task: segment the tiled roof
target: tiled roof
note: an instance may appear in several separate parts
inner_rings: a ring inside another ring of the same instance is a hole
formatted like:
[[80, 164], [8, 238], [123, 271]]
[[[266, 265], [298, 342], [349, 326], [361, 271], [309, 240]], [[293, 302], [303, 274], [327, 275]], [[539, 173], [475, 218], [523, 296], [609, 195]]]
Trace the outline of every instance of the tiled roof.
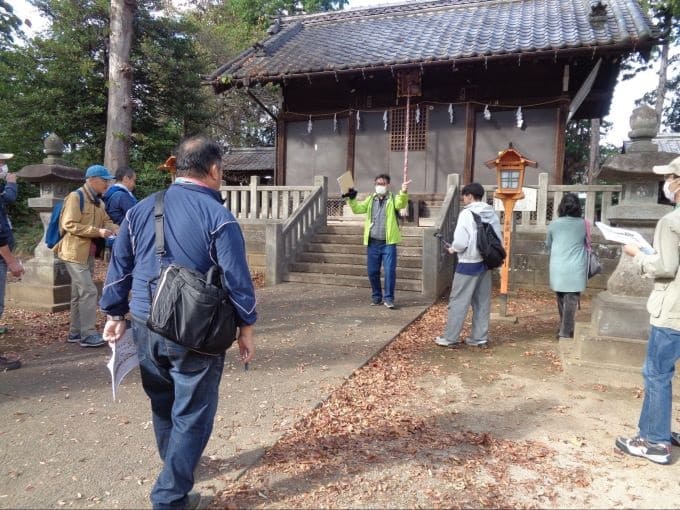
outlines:
[[680, 133], [662, 133], [652, 140], [652, 141], [658, 145], [660, 151], [673, 153], [680, 154]]
[[245, 83], [274, 81], [296, 75], [364, 69], [505, 56], [539, 52], [557, 53], [582, 49], [612, 48], [624, 51], [643, 46], [650, 47], [657, 35], [636, 0], [604, 0], [605, 10], [597, 0], [439, 0], [284, 18], [271, 36], [245, 51], [213, 73], [209, 80], [227, 87], [235, 81]]
[[225, 171], [240, 171], [242, 172], [264, 170], [273, 170], [275, 167], [275, 149], [272, 147], [258, 147], [256, 148], [236, 148], [227, 153], [223, 157], [223, 166]]

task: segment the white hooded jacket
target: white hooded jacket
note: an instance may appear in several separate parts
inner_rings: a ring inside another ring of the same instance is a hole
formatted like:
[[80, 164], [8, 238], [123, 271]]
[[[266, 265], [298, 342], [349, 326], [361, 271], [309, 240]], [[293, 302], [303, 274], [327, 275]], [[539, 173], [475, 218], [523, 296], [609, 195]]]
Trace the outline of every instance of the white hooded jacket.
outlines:
[[478, 214], [484, 223], [490, 223], [498, 237], [502, 240], [502, 233], [499, 220], [497, 215], [493, 208], [485, 202], [481, 201], [474, 201], [465, 206], [459, 215], [454, 233], [454, 237], [452, 245], [458, 256], [458, 263], [477, 263], [483, 260], [477, 248], [477, 226], [473, 217], [472, 212]]

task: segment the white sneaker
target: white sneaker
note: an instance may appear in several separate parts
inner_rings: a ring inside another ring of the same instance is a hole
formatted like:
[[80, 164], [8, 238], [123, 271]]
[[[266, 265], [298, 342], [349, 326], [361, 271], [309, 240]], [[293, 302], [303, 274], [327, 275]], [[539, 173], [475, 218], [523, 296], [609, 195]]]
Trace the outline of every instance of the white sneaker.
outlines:
[[439, 336], [435, 338], [434, 342], [438, 345], [444, 347], [457, 347], [461, 345], [459, 342], [450, 342], [445, 338], [441, 336]]

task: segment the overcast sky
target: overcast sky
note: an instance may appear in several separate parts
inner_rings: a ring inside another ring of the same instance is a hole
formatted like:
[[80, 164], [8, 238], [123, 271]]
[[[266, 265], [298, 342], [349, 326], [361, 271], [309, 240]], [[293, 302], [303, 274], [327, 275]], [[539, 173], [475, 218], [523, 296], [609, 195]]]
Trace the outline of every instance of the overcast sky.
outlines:
[[[615, 89], [612, 103], [610, 109], [610, 115], [604, 119], [613, 123], [613, 128], [604, 140], [619, 147], [630, 131], [629, 119], [633, 109], [635, 100], [645, 92], [655, 89], [657, 79], [655, 69], [646, 73], [640, 73], [633, 79], [618, 84]], [[18, 16], [22, 19], [30, 19], [35, 30], [39, 30], [43, 24], [35, 9], [24, 0], [12, 0], [11, 4]], [[390, 4], [404, 2], [404, 0], [349, 0], [349, 8], [354, 9], [358, 7]]]

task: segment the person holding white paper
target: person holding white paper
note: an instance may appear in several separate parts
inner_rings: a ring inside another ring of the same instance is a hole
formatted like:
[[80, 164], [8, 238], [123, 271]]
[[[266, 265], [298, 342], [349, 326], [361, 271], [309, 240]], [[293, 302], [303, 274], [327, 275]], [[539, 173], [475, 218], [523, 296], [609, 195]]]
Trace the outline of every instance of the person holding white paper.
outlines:
[[[354, 214], [365, 214], [364, 243], [367, 247], [367, 271], [372, 290], [372, 305], [383, 305], [390, 309], [395, 309], [394, 296], [396, 280], [397, 251], [396, 246], [402, 240], [397, 219], [397, 211], [408, 207], [408, 185], [410, 181], [403, 182], [399, 193], [395, 194], [390, 191], [390, 176], [386, 174], [380, 174], [375, 179], [375, 193], [370, 194], [367, 198], [360, 202], [356, 200], [357, 191], [351, 188], [342, 196], [348, 199], [348, 203]], [[381, 285], [381, 265], [384, 270], [384, 294]]]
[[647, 347], [647, 352], [642, 371], [645, 384], [645, 393], [638, 425], [639, 434], [633, 438], [617, 437], [615, 446], [624, 453], [645, 458], [658, 464], [668, 464], [671, 460], [671, 445], [680, 446], [680, 434], [671, 431], [672, 397], [672, 387], [671, 382], [675, 372], [675, 365], [680, 357], [680, 208], [680, 156], [667, 165], [653, 167], [654, 173], [665, 175], [664, 194], [668, 200], [676, 204], [675, 208], [660, 219], [655, 228], [653, 246], [655, 253], [645, 254], [636, 243], [623, 245], [623, 253], [632, 257], [641, 274], [654, 280], [654, 286], [647, 303], [651, 327]]

